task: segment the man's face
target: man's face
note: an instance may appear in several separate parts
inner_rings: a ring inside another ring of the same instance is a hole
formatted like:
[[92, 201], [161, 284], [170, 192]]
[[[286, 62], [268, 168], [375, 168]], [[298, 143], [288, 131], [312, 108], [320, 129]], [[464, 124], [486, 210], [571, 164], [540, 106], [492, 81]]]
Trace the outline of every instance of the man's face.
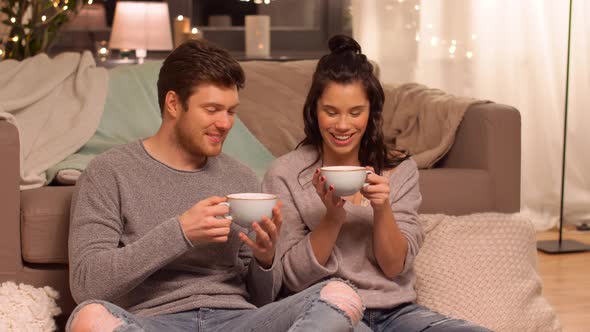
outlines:
[[184, 150], [195, 156], [211, 157], [220, 154], [222, 149], [222, 145], [234, 122], [234, 118], [239, 101], [237, 88], [234, 86], [228, 88], [210, 84], [200, 84], [189, 98], [187, 102], [188, 109], [180, 112], [176, 120], [175, 127], [175, 132], [179, 143]]

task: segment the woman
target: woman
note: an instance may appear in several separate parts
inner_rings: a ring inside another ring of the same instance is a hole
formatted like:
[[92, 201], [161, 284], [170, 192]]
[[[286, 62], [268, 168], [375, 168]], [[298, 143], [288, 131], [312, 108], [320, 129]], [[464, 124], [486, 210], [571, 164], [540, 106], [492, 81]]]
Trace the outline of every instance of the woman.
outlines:
[[[344, 36], [335, 36], [329, 42], [331, 53], [322, 57], [317, 66], [304, 108], [305, 137], [296, 150], [274, 161], [264, 179], [263, 186], [265, 191], [278, 194], [283, 203], [282, 262], [284, 266], [284, 282], [290, 290], [298, 292], [328, 277], [337, 277], [348, 280], [356, 285], [366, 307], [363, 322], [375, 331], [488, 331], [467, 322], [448, 318], [416, 304], [415, 275], [411, 267], [425, 236], [417, 222], [417, 210], [421, 202], [416, 163], [402, 152], [390, 152], [385, 146], [382, 129], [383, 89], [373, 73], [373, 68], [354, 39]], [[319, 167], [337, 165], [363, 166], [372, 171], [367, 177], [368, 185], [350, 197], [335, 197], [333, 185], [326, 189], [325, 177], [321, 176]]]

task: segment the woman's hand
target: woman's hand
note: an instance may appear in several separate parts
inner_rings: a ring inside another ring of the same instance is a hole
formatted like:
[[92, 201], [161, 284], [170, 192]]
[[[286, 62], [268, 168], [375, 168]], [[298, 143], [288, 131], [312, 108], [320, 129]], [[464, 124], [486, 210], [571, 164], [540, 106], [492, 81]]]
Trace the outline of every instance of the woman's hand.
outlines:
[[367, 179], [368, 185], [365, 185], [361, 190], [361, 194], [369, 200], [374, 210], [385, 208], [390, 206], [389, 196], [390, 196], [389, 178], [379, 175], [375, 173], [373, 168], [369, 166], [365, 167], [372, 172], [367, 175]]
[[315, 172], [312, 179], [312, 183], [316, 189], [318, 195], [324, 204], [326, 208], [326, 218], [335, 221], [342, 223], [345, 221], [346, 213], [343, 207], [345, 201], [340, 197], [334, 195], [334, 186], [332, 185], [328, 188], [326, 188], [326, 180], [325, 176], [322, 176], [319, 167]]

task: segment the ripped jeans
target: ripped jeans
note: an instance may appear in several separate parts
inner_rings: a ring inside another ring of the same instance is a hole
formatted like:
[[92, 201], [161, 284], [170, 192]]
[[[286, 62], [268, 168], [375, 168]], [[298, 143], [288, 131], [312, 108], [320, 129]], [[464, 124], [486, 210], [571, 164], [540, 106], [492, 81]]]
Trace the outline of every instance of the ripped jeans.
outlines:
[[[67, 322], [66, 331], [70, 332], [80, 310], [88, 304], [96, 303], [101, 305], [108, 310], [109, 318], [117, 321], [114, 332], [139, 331], [188, 331], [192, 332], [211, 331], [356, 331], [370, 331], [364, 324], [355, 324], [346, 311], [326, 300], [322, 291], [327, 284], [336, 281], [342, 283], [338, 280], [329, 280], [312, 286], [305, 290], [276, 302], [271, 303], [257, 309], [225, 309], [203, 308], [171, 314], [149, 317], [134, 315], [111, 303], [103, 301], [87, 301], [77, 306]], [[114, 325], [106, 327], [108, 320], [104, 319], [96, 319], [90, 330], [94, 332], [112, 331]], [[349, 308], [356, 312], [357, 321], [362, 317], [364, 308], [359, 298], [358, 304]], [[346, 305], [350, 306], [355, 301], [348, 301]]]
[[472, 323], [463, 320], [455, 319], [439, 314], [421, 305], [413, 303], [407, 303], [391, 309], [367, 309], [364, 314], [363, 320], [359, 325], [366, 325], [370, 327], [372, 331], [379, 332], [391, 331], [402, 332], [486, 332], [491, 332], [490, 330]]

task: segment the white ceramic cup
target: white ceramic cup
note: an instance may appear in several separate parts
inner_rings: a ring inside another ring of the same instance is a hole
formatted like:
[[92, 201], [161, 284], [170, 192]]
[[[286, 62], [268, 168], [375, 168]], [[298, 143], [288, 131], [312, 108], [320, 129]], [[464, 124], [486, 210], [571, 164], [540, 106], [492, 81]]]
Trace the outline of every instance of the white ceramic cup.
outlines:
[[334, 196], [349, 196], [359, 191], [363, 186], [368, 185], [366, 176], [372, 172], [361, 166], [328, 166], [320, 168], [322, 177], [323, 175], [326, 179], [326, 190], [332, 185], [334, 186]]
[[277, 203], [278, 199], [276, 195], [260, 193], [238, 193], [227, 195], [227, 202], [219, 203], [229, 207], [229, 214], [224, 217], [230, 219], [235, 223], [245, 228], [250, 228], [253, 221], [254, 222], [259, 222], [264, 215], [272, 219], [272, 209]]

